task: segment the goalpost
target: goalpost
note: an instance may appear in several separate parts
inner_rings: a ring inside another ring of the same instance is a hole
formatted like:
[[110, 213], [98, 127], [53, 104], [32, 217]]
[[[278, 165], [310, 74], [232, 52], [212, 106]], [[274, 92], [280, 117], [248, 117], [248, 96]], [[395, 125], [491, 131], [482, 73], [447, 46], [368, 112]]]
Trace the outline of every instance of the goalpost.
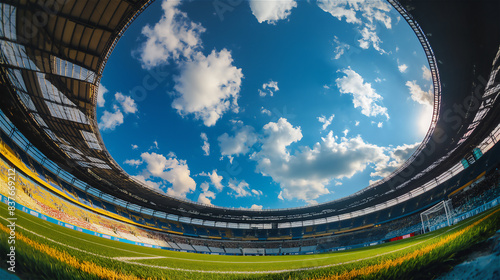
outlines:
[[453, 223], [453, 208], [451, 199], [447, 200], [444, 200], [440, 202], [432, 207], [424, 211], [420, 214], [422, 223], [422, 227], [423, 233], [429, 232], [447, 226], [451, 226]]
[[250, 255], [265, 255], [265, 249], [263, 248], [242, 248], [242, 252], [243, 256]]

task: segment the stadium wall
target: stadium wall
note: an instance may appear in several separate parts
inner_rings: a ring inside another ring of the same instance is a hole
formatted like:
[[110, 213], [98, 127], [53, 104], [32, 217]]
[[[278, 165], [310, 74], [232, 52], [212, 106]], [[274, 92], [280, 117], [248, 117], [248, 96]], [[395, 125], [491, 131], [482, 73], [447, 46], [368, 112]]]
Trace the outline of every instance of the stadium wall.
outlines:
[[[72, 199], [70, 190], [63, 189], [63, 187], [52, 184], [45, 178], [40, 177], [30, 169], [30, 164], [39, 164], [44, 169], [41, 174], [46, 174], [53, 173], [54, 179], [61, 182], [65, 180], [57, 171], [58, 176], [45, 166], [40, 164], [36, 158], [30, 159], [32, 152], [31, 144], [27, 143], [24, 149], [19, 147], [15, 140], [18, 131], [14, 130], [9, 134], [7, 130], [9, 123], [3, 123], [0, 133], [3, 139], [7, 141], [6, 150], [11, 146], [15, 151], [2, 151], [2, 156], [7, 156], [9, 161], [25, 173], [28, 177], [38, 181], [41, 185], [52, 193], [64, 199], [88, 210], [119, 221], [154, 231], [162, 231], [181, 235], [198, 237], [203, 238], [209, 238], [228, 239], [224, 235], [214, 236], [205, 236], [191, 235], [188, 233], [164, 230], [160, 228], [139, 223], [131, 219], [133, 214], [140, 215], [146, 215], [148, 214], [136, 213], [127, 209], [130, 213], [130, 218], [124, 217], [112, 212], [82, 204], [80, 199], [76, 196]], [[446, 193], [456, 189], [456, 182], [470, 177], [477, 173], [483, 172], [484, 168], [478, 168], [479, 163], [470, 167], [467, 170], [472, 172], [461, 172], [448, 182], [442, 183], [444, 186], [435, 189], [431, 192], [424, 194], [410, 200], [404, 205], [396, 205], [390, 209], [381, 210], [370, 214], [366, 214], [364, 218], [368, 225], [362, 222], [359, 217], [343, 222], [339, 222], [336, 230], [332, 231], [331, 228], [326, 232], [318, 232], [312, 231], [307, 232], [306, 227], [297, 229], [303, 232], [299, 235], [290, 235], [290, 239], [310, 239], [315, 237], [328, 236], [362, 230], [367, 227], [379, 225], [398, 219], [402, 218], [414, 212], [432, 205], [432, 197], [434, 194], [434, 201], [440, 196], [444, 197]], [[487, 156], [478, 161], [484, 161], [486, 157], [492, 158], [498, 160], [495, 156], [500, 154], [500, 147], [498, 146], [492, 149]], [[287, 240], [286, 236], [276, 236], [278, 237], [267, 238], [239, 239], [244, 241], [259, 240]], [[396, 212], [391, 216], [391, 212], [398, 207], [406, 207], [406, 214]], [[421, 207], [414, 207], [409, 205], [412, 200]], [[423, 199], [431, 195], [431, 201]], [[49, 164], [48, 160], [42, 160], [42, 163]], [[360, 224], [360, 226], [353, 226], [354, 222]], [[7, 121], [5, 117], [2, 113], [2, 120]], [[70, 185], [71, 188], [78, 188]], [[92, 196], [90, 193], [85, 196]], [[383, 216], [389, 214], [388, 217]], [[352, 222], [350, 226], [348, 222]]]
[[[196, 253], [220, 255], [239, 255], [237, 254], [226, 253], [208, 252], [189, 250], [183, 250], [167, 247], [133, 241], [126, 239], [117, 237], [90, 230], [62, 221], [56, 219], [24, 206], [18, 203], [14, 203], [16, 209], [42, 220], [70, 229], [91, 235], [115, 241], [146, 247], [174, 251]], [[324, 250], [314, 250], [302, 251], [301, 248], [292, 248], [299, 252], [289, 254], [305, 254], [331, 252], [342, 251], [372, 246], [407, 238], [413, 237], [417, 234], [414, 232], [392, 238], [388, 240], [385, 239], [376, 241], [332, 248]], [[493, 200], [488, 202], [481, 206], [453, 218], [453, 224], [477, 215], [500, 204], [500, 197], [498, 197]], [[5, 204], [9, 205], [9, 202], [12, 203], [9, 197], [8, 197], [0, 193], [0, 200]], [[442, 223], [431, 228], [431, 231], [446, 227], [446, 223]], [[257, 255], [260, 253], [250, 253], [247, 251], [246, 255]], [[279, 255], [277, 254], [266, 254], [267, 255]]]
[[[108, 217], [115, 219], [118, 218], [117, 220], [121, 221], [137, 226], [152, 230], [163, 231], [157, 227], [150, 227], [146, 225], [141, 224], [117, 215], [113, 213], [107, 213], [110, 211], [105, 211], [101, 209], [89, 208], [90, 212], [91, 211], [97, 212], [99, 214], [103, 214]], [[343, 228], [342, 230], [323, 233], [311, 232], [307, 235], [305, 229], [303, 229], [303, 234], [300, 236], [294, 236], [290, 239], [317, 237], [328, 235], [338, 234], [345, 233], [349, 231], [354, 231], [363, 229], [363, 225], [362, 227], [353, 227]], [[417, 212], [428, 207], [433, 204], [426, 203], [426, 201], [420, 200], [420, 205], [426, 205], [412, 211], [408, 210], [404, 215], [398, 214], [400, 215], [393, 215], [391, 219], [382, 218], [382, 213], [379, 217], [376, 212], [370, 215], [377, 215], [377, 219], [378, 218], [382, 219], [382, 221], [375, 224], [374, 226], [384, 224], [393, 220], [399, 219], [412, 214], [413, 213]], [[52, 184], [48, 184], [44, 180], [43, 185], [49, 188], [54, 193], [69, 201], [77, 201], [73, 199], [68, 199], [68, 192], [64, 190], [61, 186], [56, 186]], [[13, 160], [17, 160], [17, 165], [23, 166], [25, 165], [21, 160], [21, 159], [31, 157], [27, 154], [18, 159], [15, 154], [13, 155], [16, 159], [12, 159], [12, 155], [10, 158]], [[218, 236], [206, 236], [209, 238], [220, 238], [224, 239], [224, 237]], [[184, 234], [181, 232], [174, 232], [162, 230], [165, 232], [170, 232], [175, 234]], [[4, 136], [7, 137], [1, 130], [2, 139], [9, 140], [4, 138]], [[265, 240], [276, 240], [281, 239], [277, 238], [272, 238], [268, 238]], [[88, 209], [89, 205], [83, 205], [77, 204]], [[17, 149], [19, 153], [24, 153], [24, 150], [20, 149], [21, 150]], [[62, 178], [56, 178], [56, 180], [65, 180]], [[50, 173], [50, 170], [46, 170], [45, 173]], [[185, 234], [183, 235], [190, 236], [195, 236], [193, 235]], [[457, 176], [461, 176], [465, 174], [457, 174]], [[374, 218], [371, 222], [377, 222]], [[15, 145], [17, 144], [11, 143], [9, 145]], [[141, 213], [134, 213], [138, 215], [141, 215]], [[469, 174], [472, 176], [476, 176], [471, 173]], [[31, 160], [35, 163], [36, 163], [36, 160]], [[31, 176], [36, 176], [36, 174], [32, 174]], [[482, 170], [475, 172], [475, 173], [483, 171]], [[500, 150], [497, 148], [493, 150]], [[497, 151], [493, 153], [499, 153]], [[455, 178], [456, 180], [461, 178]], [[79, 199], [76, 196], [75, 199]], [[282, 239], [287, 239], [285, 238], [281, 238]], [[88, 194], [89, 196], [92, 194]], [[37, 178], [33, 179], [34, 180]], [[443, 183], [446, 184], [448, 183]], [[204, 236], [199, 236], [202, 237]], [[263, 240], [265, 239], [260, 239]]]
[[[197, 253], [221, 255], [236, 255], [238, 254], [208, 252], [189, 250], [183, 250], [167, 247], [133, 241], [126, 239], [113, 236], [90, 230], [62, 221], [56, 219], [24, 206], [18, 203], [14, 203], [16, 209], [42, 220], [70, 229], [91, 235], [111, 240], [145, 247], [182, 252]], [[377, 241], [338, 247], [325, 250], [315, 250], [293, 253], [297, 255], [300, 254], [316, 253], [325, 252], [340, 251], [377, 245], [384, 243], [385, 241], [381, 240]], [[8, 197], [0, 193], [0, 198], [3, 203], [9, 205], [9, 202], [12, 203], [9, 197]], [[290, 248], [300, 251], [300, 246], [296, 248]], [[246, 253], [244, 255], [256, 255], [258, 254]], [[265, 255], [271, 255], [270, 253]]]
[[[384, 217], [383, 215], [378, 215], [378, 212], [368, 214], [364, 217], [358, 217], [353, 220], [357, 220], [352, 224], [358, 224], [363, 225], [365, 224], [362, 220], [368, 221], [368, 225], [370, 223], [380, 224], [404, 217], [414, 212], [432, 205], [432, 202], [423, 199], [427, 196], [432, 196], [433, 194], [431, 193], [419, 196], [406, 203], [406, 213], [386, 213], [387, 214], [393, 214], [388, 217]], [[130, 220], [130, 217], [124, 217], [108, 211], [101, 213], [103, 210], [93, 207], [90, 210], [103, 214], [112, 218], [124, 221], [135, 225], [142, 226], [146, 228], [157, 230], [164, 230], [164, 229], [146, 224], [137, 223], [137, 221]], [[335, 225], [341, 223], [330, 223], [328, 228], [329, 232], [313, 232], [305, 235], [306, 230], [303, 229], [304, 233], [303, 238], [312, 237], [318, 237], [324, 234], [341, 233], [337, 231], [331, 229], [336, 227]], [[64, 190], [59, 186], [51, 185], [47, 188], [58, 188], [53, 190], [55, 192], [60, 193], [63, 197], [67, 198], [68, 191]], [[136, 213], [132, 210], [127, 210], [131, 216], [138, 215], [144, 215], [141, 213]], [[184, 234], [189, 235], [189, 234], [177, 231], [167, 230], [165, 232], [170, 232], [176, 234]], [[434, 197], [439, 195], [443, 196], [443, 193], [436, 190], [434, 192]], [[460, 180], [460, 176], [465, 174], [457, 174], [458, 178], [453, 179], [450, 181]], [[345, 226], [338, 226], [339, 230], [345, 230]], [[47, 174], [53, 173], [48, 169], [43, 172]], [[62, 182], [66, 179], [62, 178], [56, 178], [56, 180], [60, 180]], [[267, 240], [272, 240], [271, 238], [279, 238], [279, 236], [273, 236]], [[412, 204], [420, 205], [412, 209]], [[218, 236], [208, 236], [210, 237], [221, 238], [225, 238]], [[446, 186], [443, 188], [449, 188], [453, 188], [453, 186]], [[27, 154], [23, 157], [28, 158], [31, 156]], [[19, 153], [24, 153], [24, 151], [18, 149]], [[36, 160], [32, 160], [33, 164], [37, 164]], [[75, 190], [79, 187], [73, 187], [68, 183], [70, 187], [74, 188]], [[87, 205], [79, 205], [82, 207], [90, 207]], [[4, 138], [5, 134], [2, 134], [2, 139], [9, 140]], [[87, 195], [90, 197], [94, 195], [88, 193]], [[357, 228], [357, 226], [352, 226], [348, 228]], [[158, 218], [153, 216], [149, 218], [155, 219]], [[8, 145], [15, 145], [13, 142]], [[283, 237], [285, 236], [281, 236], [282, 239], [287, 239]], [[448, 185], [446, 182], [442, 184]], [[385, 212], [384, 213], [388, 210], [381, 210]], [[118, 207], [117, 205], [112, 207]], [[346, 224], [343, 221], [342, 224]], [[403, 205], [397, 205], [400, 206], [405, 206]], [[454, 185], [453, 183], [449, 185]], [[440, 200], [435, 200], [436, 202]], [[77, 197], [74, 198], [78, 199]], [[104, 201], [101, 202], [105, 203]], [[293, 237], [297, 238], [296, 236]]]

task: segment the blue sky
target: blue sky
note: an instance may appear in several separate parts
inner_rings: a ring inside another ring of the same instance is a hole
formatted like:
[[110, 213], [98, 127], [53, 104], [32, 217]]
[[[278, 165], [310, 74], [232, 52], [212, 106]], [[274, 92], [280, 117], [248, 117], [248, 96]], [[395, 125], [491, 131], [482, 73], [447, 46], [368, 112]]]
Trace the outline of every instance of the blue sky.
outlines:
[[102, 137], [111, 155], [131, 175], [156, 191], [202, 203], [228, 207], [261, 208], [287, 208], [325, 202], [351, 194], [388, 175], [406, 160], [424, 138], [432, 113], [432, 94], [430, 74], [424, 52], [412, 30], [390, 5], [382, 1], [242, 1], [233, 7], [230, 1], [155, 1], [129, 28], [117, 45], [105, 68], [99, 90], [97, 116]]

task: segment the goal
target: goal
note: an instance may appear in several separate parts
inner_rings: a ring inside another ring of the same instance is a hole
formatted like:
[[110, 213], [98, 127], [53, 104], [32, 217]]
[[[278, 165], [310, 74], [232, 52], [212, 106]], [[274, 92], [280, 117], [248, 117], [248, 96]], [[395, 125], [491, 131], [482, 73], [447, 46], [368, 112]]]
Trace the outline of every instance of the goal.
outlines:
[[261, 255], [261, 256], [265, 255], [265, 249], [263, 248], [242, 248], [242, 252], [244, 256], [247, 255]]
[[432, 207], [424, 211], [420, 214], [422, 223], [422, 227], [423, 233], [432, 231], [448, 226], [452, 225], [453, 221], [453, 208], [451, 199], [447, 200], [444, 200], [440, 202]]

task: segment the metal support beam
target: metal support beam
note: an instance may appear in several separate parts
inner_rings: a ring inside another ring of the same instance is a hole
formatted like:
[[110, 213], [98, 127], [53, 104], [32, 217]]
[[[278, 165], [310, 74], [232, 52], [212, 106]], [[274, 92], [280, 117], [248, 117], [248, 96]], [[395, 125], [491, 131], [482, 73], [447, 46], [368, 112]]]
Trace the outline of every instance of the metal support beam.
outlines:
[[116, 31], [108, 27], [109, 26], [98, 25], [89, 21], [85, 21], [79, 18], [77, 18], [69, 14], [62, 13], [62, 12], [51, 9], [46, 6], [37, 4], [39, 2], [33, 2], [29, 1], [25, 4], [21, 4], [17, 1], [4, 0], [3, 2], [9, 5], [17, 7], [19, 9], [23, 9], [28, 10], [34, 13], [42, 11], [47, 14], [53, 16], [61, 17], [69, 20], [77, 24], [84, 26], [88, 28], [96, 29], [100, 29], [114, 34]]
[[[87, 67], [80, 64], [82, 62], [78, 61], [77, 61], [65, 56], [61, 49], [57, 48], [58, 51], [59, 49], [59, 53], [56, 53], [50, 52], [45, 49], [43, 49], [31, 43], [27, 42], [21, 42], [18, 40], [12, 40], [8, 38], [4, 37], [0, 37], [0, 40], [2, 40], [21, 45], [31, 50], [35, 50], [45, 54], [55, 56], [72, 63], [75, 65], [82, 67], [87, 68]], [[82, 52], [86, 55], [93, 56], [99, 59], [100, 55], [100, 54], [96, 53], [88, 52], [90, 51], [76, 49], [71, 47], [66, 45], [68, 44], [64, 44], [64, 47], [78, 51]], [[95, 69], [88, 69], [94, 72], [95, 74]], [[57, 43], [63, 46], [63, 44], [59, 42]]]

